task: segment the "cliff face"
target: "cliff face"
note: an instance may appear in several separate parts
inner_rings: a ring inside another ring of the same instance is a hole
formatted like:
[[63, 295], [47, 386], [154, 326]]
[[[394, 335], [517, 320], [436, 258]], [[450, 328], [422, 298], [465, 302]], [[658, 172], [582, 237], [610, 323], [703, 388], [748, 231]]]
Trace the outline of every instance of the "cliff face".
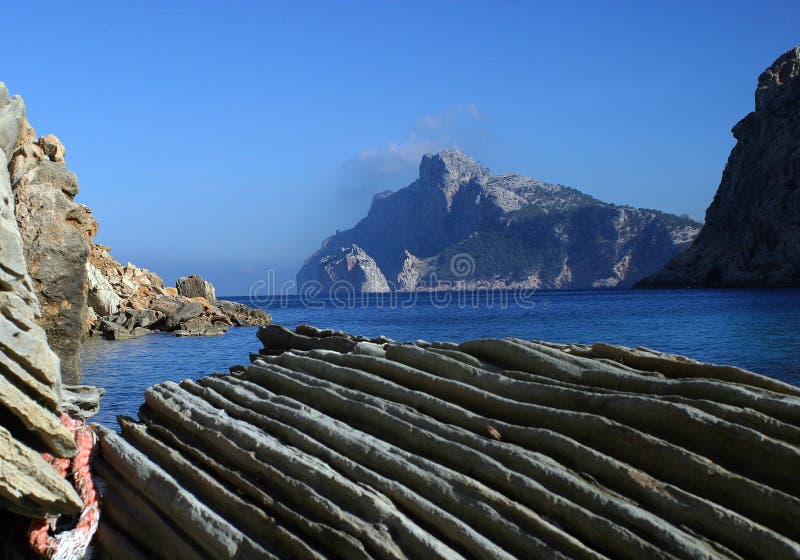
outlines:
[[505, 287], [560, 288], [625, 287], [654, 271], [686, 247], [701, 226], [695, 221], [652, 210], [633, 209], [604, 203], [574, 189], [517, 175], [493, 176], [473, 159], [453, 150], [423, 156], [418, 180], [399, 191], [376, 194], [367, 217], [355, 226], [324, 241], [322, 248], [309, 258], [297, 275], [298, 285], [315, 280], [328, 290], [336, 282], [356, 275], [354, 287], [363, 291], [416, 290], [443, 287]]
[[89, 230], [92, 226], [91, 216], [73, 200], [79, 189], [77, 178], [66, 168], [64, 147], [56, 137], [51, 135], [38, 138], [26, 119], [24, 103], [19, 96], [9, 99], [5, 86], [0, 85], [0, 110], [4, 119], [1, 135], [7, 152], [7, 168], [14, 200], [16, 218], [21, 235], [28, 272], [42, 312], [37, 322], [46, 330], [48, 342], [60, 359], [62, 377], [66, 383], [77, 383], [80, 378], [80, 341], [83, 334], [86, 292], [86, 264], [89, 252]]
[[781, 56], [759, 77], [755, 97], [755, 110], [735, 125], [732, 131], [737, 142], [730, 155], [717, 192], [707, 212], [705, 225], [690, 249], [673, 260], [661, 271], [641, 282], [640, 287], [763, 287], [800, 286], [800, 47], [795, 47]]
[[[40, 455], [43, 451], [61, 457], [74, 455], [75, 451], [73, 436], [60, 422], [59, 414], [62, 409], [62, 389], [58, 358], [48, 347], [45, 332], [37, 323], [42, 317], [36, 295], [36, 280], [32, 280], [25, 262], [23, 238], [17, 224], [10, 176], [5, 165], [0, 165], [0, 474], [0, 511], [10, 511], [23, 516], [42, 517], [46, 514], [61, 513], [71, 514], [79, 511], [81, 503], [76, 492]], [[24, 106], [20, 98], [9, 99], [4, 85], [0, 82], [0, 162], [9, 163], [18, 144], [19, 131], [24, 124]], [[7, 520], [3, 517], [0, 529], [0, 549], [6, 550], [7, 545], [4, 541]]]

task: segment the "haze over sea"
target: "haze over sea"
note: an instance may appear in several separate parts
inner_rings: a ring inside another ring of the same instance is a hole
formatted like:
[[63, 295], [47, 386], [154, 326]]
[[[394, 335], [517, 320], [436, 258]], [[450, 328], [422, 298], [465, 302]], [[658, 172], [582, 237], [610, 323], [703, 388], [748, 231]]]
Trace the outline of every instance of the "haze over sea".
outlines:
[[[222, 298], [247, 303], [259, 303], [272, 314], [274, 323], [292, 328], [301, 323], [372, 337], [382, 335], [400, 341], [420, 339], [458, 341], [486, 337], [515, 337], [561, 342], [589, 343], [602, 341], [629, 346], [643, 346], [662, 351], [686, 355], [699, 361], [734, 365], [800, 385], [800, 290], [562, 290], [529, 292], [472, 292], [375, 294], [306, 301], [297, 296], [275, 297], [268, 301], [253, 302], [249, 297]], [[249, 354], [261, 348], [254, 328], [234, 328], [222, 337], [179, 338], [169, 335], [152, 335], [121, 341], [92, 340], [83, 347], [83, 384], [103, 386], [106, 392], [97, 421], [115, 427], [117, 414], [135, 416], [144, 390], [150, 385], [168, 380], [196, 379], [212, 372], [227, 372], [230, 366], [249, 363]]]

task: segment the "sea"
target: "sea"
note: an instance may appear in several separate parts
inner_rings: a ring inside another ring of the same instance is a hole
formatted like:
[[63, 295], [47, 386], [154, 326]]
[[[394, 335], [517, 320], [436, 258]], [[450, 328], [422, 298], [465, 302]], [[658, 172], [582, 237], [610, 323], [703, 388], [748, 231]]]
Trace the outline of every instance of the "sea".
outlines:
[[[273, 315], [273, 323], [292, 328], [301, 323], [372, 337], [385, 336], [398, 341], [459, 341], [487, 337], [515, 337], [545, 341], [588, 343], [600, 341], [629, 346], [643, 346], [665, 352], [680, 354], [705, 362], [734, 365], [800, 386], [800, 290], [684, 290], [535, 290], [373, 294], [315, 298], [294, 295], [224, 298], [263, 308]], [[134, 339], [116, 341], [90, 340], [82, 348], [83, 376], [82, 383], [106, 388], [100, 412], [93, 420], [115, 428], [117, 414], [136, 417], [146, 387], [168, 380], [194, 379], [216, 372], [227, 372], [230, 366], [249, 364], [249, 355], [260, 349], [255, 327], [239, 327], [217, 337], [177, 337], [167, 334], [154, 334]]]

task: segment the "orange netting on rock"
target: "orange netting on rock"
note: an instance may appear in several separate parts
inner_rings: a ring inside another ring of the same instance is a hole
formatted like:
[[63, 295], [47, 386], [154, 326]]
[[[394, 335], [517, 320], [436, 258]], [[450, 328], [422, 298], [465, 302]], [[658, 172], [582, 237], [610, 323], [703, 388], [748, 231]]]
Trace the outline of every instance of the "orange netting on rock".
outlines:
[[66, 477], [71, 469], [75, 487], [84, 505], [74, 528], [54, 534], [50, 530], [50, 519], [32, 520], [29, 532], [29, 541], [35, 552], [53, 560], [75, 560], [88, 558], [91, 554], [89, 546], [98, 525], [100, 514], [98, 498], [90, 470], [90, 457], [96, 441], [95, 433], [79, 420], [74, 420], [66, 414], [61, 414], [61, 421], [74, 435], [77, 446], [77, 453], [73, 459], [57, 458], [45, 453], [43, 457], [52, 465], [62, 477]]

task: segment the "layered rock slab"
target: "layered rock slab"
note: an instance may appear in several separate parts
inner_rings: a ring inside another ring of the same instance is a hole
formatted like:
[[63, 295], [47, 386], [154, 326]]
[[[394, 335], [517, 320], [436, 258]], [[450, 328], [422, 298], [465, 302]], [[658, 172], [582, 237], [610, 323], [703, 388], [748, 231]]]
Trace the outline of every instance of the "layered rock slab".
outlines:
[[[114, 508], [161, 523], [179, 548], [201, 555], [213, 549], [224, 557], [247, 557], [255, 542], [267, 557], [496, 558], [800, 558], [800, 436], [800, 398], [797, 388], [748, 372], [649, 351], [604, 345], [559, 345], [516, 339], [486, 339], [462, 343], [399, 344], [304, 326], [293, 332], [273, 326], [260, 333], [266, 347], [243, 372], [148, 388], [138, 422], [123, 418], [121, 435], [103, 431], [106, 474], [117, 488]], [[121, 512], [106, 517], [108, 555], [122, 542], [146, 555], [169, 556], [148, 542], [146, 524], [133, 529]], [[234, 549], [204, 521], [183, 522], [170, 516], [171, 501], [179, 490], [227, 523], [226, 536], [242, 535]], [[171, 477], [170, 494], [151, 493], [139, 478], [145, 469]]]
[[[6, 165], [0, 166], [0, 510], [27, 517], [40, 517], [52, 513], [72, 514], [80, 509], [81, 503], [77, 493], [42, 457], [42, 451], [63, 457], [74, 455], [76, 450], [72, 435], [60, 422], [59, 416], [64, 398], [58, 357], [49, 347], [45, 332], [39, 324], [42, 317], [35, 286], [26, 264], [23, 239], [17, 224], [11, 178]], [[26, 124], [24, 106], [20, 97], [10, 98], [4, 85], [0, 82], [0, 161], [8, 164]]]

